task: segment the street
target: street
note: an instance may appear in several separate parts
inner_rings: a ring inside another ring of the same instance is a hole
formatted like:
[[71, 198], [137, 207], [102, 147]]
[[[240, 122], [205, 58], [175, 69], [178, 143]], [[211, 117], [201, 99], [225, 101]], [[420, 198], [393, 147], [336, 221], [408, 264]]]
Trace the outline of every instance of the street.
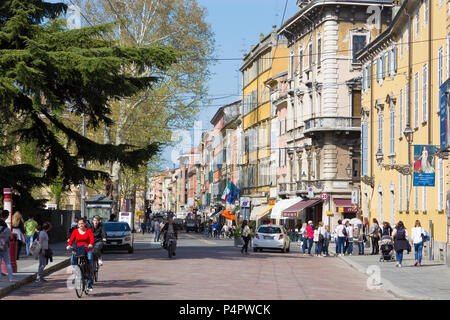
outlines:
[[[92, 300], [105, 299], [156, 300], [227, 300], [231, 299], [258, 300], [311, 300], [334, 299], [343, 300], [366, 299], [393, 299], [394, 297], [381, 290], [370, 291], [366, 286], [367, 277], [352, 268], [340, 259], [332, 258], [305, 257], [299, 253], [298, 244], [292, 244], [290, 253], [283, 253], [275, 251], [267, 251], [255, 253], [251, 250], [249, 255], [242, 255], [231, 240], [207, 239], [202, 235], [194, 233], [181, 233], [179, 237], [176, 258], [169, 260], [166, 250], [136, 250], [133, 254], [114, 252], [104, 254], [104, 266], [100, 269], [99, 282], [94, 285], [94, 291], [81, 299]], [[77, 299], [74, 290], [67, 287], [70, 271], [70, 267], [58, 271], [48, 276], [45, 283], [30, 283], [9, 294], [2, 300], [68, 300]], [[144, 239], [151, 239], [152, 235], [145, 234]]]

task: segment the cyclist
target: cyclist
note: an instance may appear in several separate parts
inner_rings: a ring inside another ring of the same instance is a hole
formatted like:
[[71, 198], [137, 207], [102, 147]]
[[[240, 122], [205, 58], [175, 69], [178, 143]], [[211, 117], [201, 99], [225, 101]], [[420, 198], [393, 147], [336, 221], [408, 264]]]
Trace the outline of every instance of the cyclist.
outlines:
[[[78, 222], [78, 228], [73, 231], [69, 241], [66, 249], [69, 250], [72, 248], [72, 243], [76, 240], [77, 246], [86, 246], [86, 252], [89, 263], [89, 271], [87, 277], [88, 277], [87, 286], [89, 291], [93, 291], [92, 282], [93, 258], [92, 250], [94, 243], [94, 236], [92, 230], [87, 228], [85, 219], [81, 218]], [[70, 261], [72, 265], [77, 265], [77, 259], [73, 253]]]
[[101, 251], [105, 242], [107, 241], [106, 236], [106, 232], [101, 221], [100, 223], [101, 219], [99, 216], [94, 216], [92, 229], [94, 237], [94, 241], [93, 254], [97, 257], [99, 266], [102, 266], [102, 256]]
[[[170, 214], [168, 218], [168, 221], [164, 226], [161, 231], [163, 234], [164, 244], [163, 242], [163, 247], [166, 248], [167, 239], [168, 233], [172, 233], [174, 234], [176, 239], [178, 239], [176, 227], [173, 223], [174, 218], [173, 214]], [[176, 245], [172, 253], [176, 256], [175, 251]]]

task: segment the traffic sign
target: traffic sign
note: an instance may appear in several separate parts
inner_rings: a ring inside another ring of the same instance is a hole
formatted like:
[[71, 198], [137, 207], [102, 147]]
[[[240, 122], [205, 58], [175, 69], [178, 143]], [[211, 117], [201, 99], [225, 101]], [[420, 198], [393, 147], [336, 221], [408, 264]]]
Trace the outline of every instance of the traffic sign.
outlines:
[[323, 201], [326, 201], [328, 199], [329, 195], [327, 193], [323, 192], [320, 196]]

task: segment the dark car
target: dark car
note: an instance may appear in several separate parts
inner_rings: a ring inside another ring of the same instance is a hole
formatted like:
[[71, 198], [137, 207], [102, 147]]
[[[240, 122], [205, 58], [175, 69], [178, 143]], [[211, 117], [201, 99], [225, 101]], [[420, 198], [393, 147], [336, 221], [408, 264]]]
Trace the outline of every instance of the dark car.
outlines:
[[109, 250], [107, 249], [118, 250], [126, 250], [130, 253], [133, 253], [134, 249], [133, 243], [134, 238], [128, 223], [124, 222], [107, 222], [103, 224], [106, 234], [107, 240], [104, 245], [103, 250]]
[[185, 226], [185, 224], [184, 219], [177, 218], [176, 217], [173, 221], [176, 230], [183, 230]]
[[196, 219], [187, 219], [185, 223], [185, 226], [186, 232], [193, 231], [198, 233], [199, 231], [200, 233], [200, 221]]

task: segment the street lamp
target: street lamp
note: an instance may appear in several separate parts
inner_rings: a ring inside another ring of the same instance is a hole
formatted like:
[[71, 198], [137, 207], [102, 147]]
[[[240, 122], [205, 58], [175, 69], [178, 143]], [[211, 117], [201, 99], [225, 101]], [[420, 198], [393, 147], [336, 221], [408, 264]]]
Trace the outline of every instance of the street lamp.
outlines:
[[346, 168], [346, 170], [348, 177], [351, 177], [352, 171], [352, 169], [349, 163]]

